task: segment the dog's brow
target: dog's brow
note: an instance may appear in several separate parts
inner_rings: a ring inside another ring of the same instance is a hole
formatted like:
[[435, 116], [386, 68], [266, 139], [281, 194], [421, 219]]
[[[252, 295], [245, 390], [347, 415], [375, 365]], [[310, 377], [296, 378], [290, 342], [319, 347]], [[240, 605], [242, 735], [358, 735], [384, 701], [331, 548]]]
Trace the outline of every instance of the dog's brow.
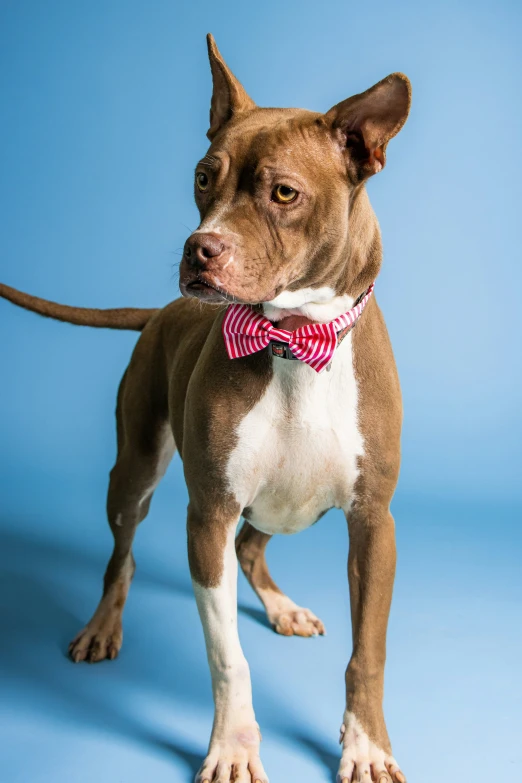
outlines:
[[219, 160], [216, 158], [207, 154], [204, 158], [199, 161], [198, 166], [206, 166], [210, 168], [216, 168], [219, 164]]
[[306, 175], [303, 171], [292, 168], [284, 164], [287, 162], [282, 162], [271, 160], [261, 160], [255, 168], [255, 174], [258, 176], [267, 176], [271, 178], [275, 177], [290, 180], [299, 183], [300, 187], [304, 187], [306, 182]]

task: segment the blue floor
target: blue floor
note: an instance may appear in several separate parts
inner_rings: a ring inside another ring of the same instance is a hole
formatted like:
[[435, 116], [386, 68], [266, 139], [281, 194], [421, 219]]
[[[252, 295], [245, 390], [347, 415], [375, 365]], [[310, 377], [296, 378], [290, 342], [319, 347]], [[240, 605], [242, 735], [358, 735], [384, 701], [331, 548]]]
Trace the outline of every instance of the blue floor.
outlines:
[[[53, 472], [27, 484], [18, 468], [6, 480], [0, 513], [1, 627], [0, 657], [3, 679], [1, 702], [2, 783], [143, 783], [190, 783], [204, 754], [212, 721], [210, 683], [200, 625], [192, 595], [185, 550], [184, 511], [187, 499], [178, 458], [154, 498], [151, 514], [139, 531], [135, 549], [138, 568], [125, 614], [123, 652], [115, 662], [74, 666], [65, 655], [68, 642], [95, 609], [111, 541], [103, 511], [105, 476], [98, 481], [63, 478]], [[389, 634], [386, 698], [387, 720], [396, 755], [412, 783], [509, 780], [522, 765], [520, 651], [522, 647], [522, 601], [520, 508], [483, 507], [399, 496], [395, 505], [398, 532], [399, 566]], [[350, 631], [345, 569], [347, 537], [343, 515], [332, 512], [308, 532], [272, 542], [269, 560], [275, 577], [294, 599], [315, 611], [326, 622], [327, 637], [309, 640], [280, 638], [269, 629], [254, 595], [240, 576], [240, 634], [252, 672], [256, 710], [263, 733], [263, 759], [272, 783], [334, 781], [339, 753], [337, 738], [343, 707], [343, 672], [350, 653]]]

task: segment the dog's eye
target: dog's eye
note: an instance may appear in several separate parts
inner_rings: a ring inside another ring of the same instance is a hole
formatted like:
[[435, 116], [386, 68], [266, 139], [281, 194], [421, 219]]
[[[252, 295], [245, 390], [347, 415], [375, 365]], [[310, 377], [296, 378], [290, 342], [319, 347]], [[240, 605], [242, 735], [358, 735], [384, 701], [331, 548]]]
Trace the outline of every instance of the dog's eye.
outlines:
[[288, 204], [294, 201], [298, 197], [298, 192], [294, 189], [290, 187], [285, 185], [279, 184], [274, 189], [272, 193], [272, 200], [284, 204]]
[[209, 179], [207, 175], [203, 172], [196, 173], [196, 184], [199, 191], [204, 192], [208, 189], [209, 185]]

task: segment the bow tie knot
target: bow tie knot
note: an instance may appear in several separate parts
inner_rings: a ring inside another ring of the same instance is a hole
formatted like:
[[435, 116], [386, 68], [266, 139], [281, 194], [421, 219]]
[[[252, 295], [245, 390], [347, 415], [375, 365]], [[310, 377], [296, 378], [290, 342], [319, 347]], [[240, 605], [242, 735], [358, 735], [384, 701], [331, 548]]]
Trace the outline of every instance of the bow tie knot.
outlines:
[[294, 331], [280, 329], [261, 314], [256, 312], [249, 305], [235, 304], [228, 306], [223, 322], [222, 329], [225, 344], [229, 358], [233, 359], [243, 357], [261, 351], [273, 341], [287, 344], [295, 357], [306, 363], [319, 373], [327, 367], [333, 358], [338, 342], [338, 333], [353, 327], [362, 312], [373, 292], [374, 284], [372, 285], [351, 309], [334, 320], [327, 323], [314, 323], [303, 326]]

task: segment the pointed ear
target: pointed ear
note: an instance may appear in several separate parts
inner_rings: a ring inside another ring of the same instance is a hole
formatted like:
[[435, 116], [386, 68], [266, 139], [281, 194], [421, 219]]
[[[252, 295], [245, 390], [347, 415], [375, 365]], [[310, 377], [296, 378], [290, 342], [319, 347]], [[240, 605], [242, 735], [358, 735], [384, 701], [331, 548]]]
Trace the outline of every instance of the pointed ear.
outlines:
[[220, 54], [212, 35], [208, 33], [207, 38], [208, 51], [213, 81], [213, 90], [210, 113], [210, 127], [207, 133], [207, 137], [212, 140], [220, 129], [230, 120], [233, 115], [256, 107], [256, 105], [248, 95], [242, 86], [229, 69]]
[[390, 75], [363, 93], [354, 96], [336, 105], [325, 115], [331, 126], [337, 140], [347, 152], [349, 171], [352, 178], [359, 182], [382, 169], [385, 164], [385, 155], [387, 142], [397, 134], [404, 124], [409, 112], [411, 100], [411, 86], [407, 77], [399, 72]]

